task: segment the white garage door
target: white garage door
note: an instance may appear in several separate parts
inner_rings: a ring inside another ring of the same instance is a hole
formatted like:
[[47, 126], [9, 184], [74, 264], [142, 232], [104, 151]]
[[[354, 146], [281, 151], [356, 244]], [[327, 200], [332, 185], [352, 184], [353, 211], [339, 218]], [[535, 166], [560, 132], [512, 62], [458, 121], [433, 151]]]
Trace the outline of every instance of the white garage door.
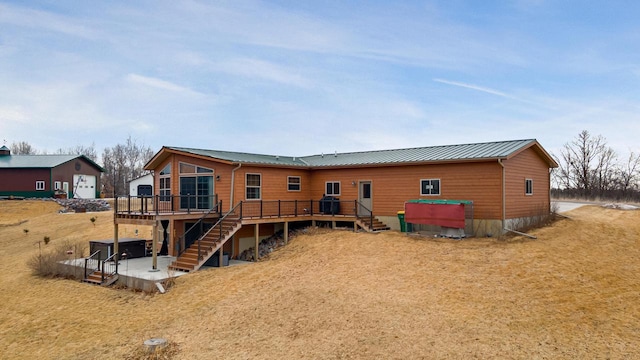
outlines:
[[88, 198], [92, 199], [95, 198], [96, 192], [96, 176], [88, 175], [77, 174], [73, 176], [73, 190], [74, 198], [82, 198], [86, 199]]

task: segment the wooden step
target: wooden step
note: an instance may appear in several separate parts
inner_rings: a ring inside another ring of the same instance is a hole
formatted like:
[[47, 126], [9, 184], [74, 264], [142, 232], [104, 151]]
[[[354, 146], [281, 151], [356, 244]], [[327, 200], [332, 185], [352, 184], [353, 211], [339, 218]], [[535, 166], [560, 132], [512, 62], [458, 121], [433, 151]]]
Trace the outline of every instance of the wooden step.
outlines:
[[189, 272], [193, 271], [194, 267], [193, 266], [175, 265], [171, 265], [167, 268], [170, 270], [178, 271]]
[[[222, 221], [217, 228], [212, 229], [203, 237], [189, 246], [176, 260], [169, 265], [169, 269], [173, 270], [189, 272], [200, 266], [204, 261], [206, 259], [210, 258], [214, 251], [220, 249], [222, 242], [228, 240], [230, 233], [238, 228], [239, 218], [230, 218]], [[200, 256], [198, 256], [198, 243], [200, 247]]]
[[82, 280], [85, 282], [94, 284], [99, 285], [108, 285], [116, 281], [117, 279], [117, 274], [115, 275], [109, 276], [105, 276], [104, 283], [102, 280], [102, 276], [101, 272], [97, 271], [89, 275], [84, 279]]

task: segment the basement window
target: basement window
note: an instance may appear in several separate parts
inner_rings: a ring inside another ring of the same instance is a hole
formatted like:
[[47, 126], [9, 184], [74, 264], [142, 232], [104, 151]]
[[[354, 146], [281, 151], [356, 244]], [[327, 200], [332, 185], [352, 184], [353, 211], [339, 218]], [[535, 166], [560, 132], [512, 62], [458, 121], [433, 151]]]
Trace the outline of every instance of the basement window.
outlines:
[[44, 191], [45, 189], [45, 181], [36, 181], [35, 184], [36, 191]]
[[422, 179], [421, 181], [420, 179], [421, 189], [421, 195], [424, 196], [437, 196], [441, 194], [440, 191], [440, 179]]
[[54, 184], [54, 190], [60, 190], [61, 188], [61, 182], [59, 181], [55, 181]]
[[288, 185], [287, 187], [288, 191], [300, 191], [301, 189], [301, 178], [298, 176], [288, 176], [287, 181]]
[[531, 179], [525, 179], [525, 195], [533, 195], [533, 180]]

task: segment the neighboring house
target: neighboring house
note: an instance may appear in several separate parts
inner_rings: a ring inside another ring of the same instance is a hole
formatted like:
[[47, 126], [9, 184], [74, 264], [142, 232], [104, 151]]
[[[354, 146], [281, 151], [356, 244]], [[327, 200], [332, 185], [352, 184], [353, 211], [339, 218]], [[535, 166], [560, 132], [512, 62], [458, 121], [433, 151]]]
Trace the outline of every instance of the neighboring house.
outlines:
[[132, 180], [129, 183], [129, 195], [134, 197], [143, 196], [153, 196], [153, 174], [149, 173]]
[[1, 146], [0, 151], [0, 196], [31, 197], [43, 197], [65, 196], [69, 198], [95, 198], [100, 196], [100, 176], [104, 169], [84, 155], [12, 155], [10, 151], [6, 146]]
[[[520, 219], [548, 214], [550, 210], [550, 172], [557, 164], [535, 139], [511, 141], [361, 152], [327, 154], [299, 157], [266, 155], [173, 147], [163, 147], [147, 164], [145, 169], [154, 172], [154, 213], [137, 214], [123, 202], [117, 201], [115, 223], [145, 223], [166, 229], [169, 254], [179, 257], [173, 268], [185, 270], [197, 269], [215, 251], [222, 248], [233, 257], [277, 231], [283, 230], [286, 238], [289, 223], [298, 221], [323, 222], [331, 226], [346, 226], [369, 231], [389, 228], [400, 229], [397, 212], [404, 209], [405, 201], [415, 199], [455, 199], [473, 201], [472, 235], [499, 234], [511, 223]], [[189, 256], [201, 260], [191, 267]]]

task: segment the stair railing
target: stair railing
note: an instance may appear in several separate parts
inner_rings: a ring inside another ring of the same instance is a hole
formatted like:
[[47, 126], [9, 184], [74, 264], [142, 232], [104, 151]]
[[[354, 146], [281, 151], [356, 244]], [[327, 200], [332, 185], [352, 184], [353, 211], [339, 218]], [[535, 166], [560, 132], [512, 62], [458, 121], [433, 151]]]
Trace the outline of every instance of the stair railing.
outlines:
[[182, 245], [185, 240], [186, 236], [194, 229], [198, 229], [200, 230], [198, 238], [202, 237], [203, 229], [204, 225], [204, 221], [211, 213], [215, 212], [221, 215], [222, 201], [220, 200], [214, 207], [210, 209], [204, 214], [190, 227], [186, 230], [184, 234], [179, 237], [177, 242], [176, 242], [179, 247], [178, 252], [178, 256], [182, 254], [186, 250], [186, 246], [182, 249]]
[[[364, 221], [368, 216], [368, 225], [370, 230], [373, 230], [373, 212], [369, 209], [356, 200], [354, 200], [355, 204], [355, 212], [356, 218], [363, 220], [366, 224], [366, 221]], [[364, 211], [361, 211], [370, 214], [367, 216], [363, 216], [359, 215], [359, 211], [357, 211], [361, 209]]]
[[216, 223], [199, 237], [197, 241], [198, 259], [198, 263], [203, 257], [202, 253], [201, 240], [202, 240], [217, 227], [219, 230], [219, 241], [222, 242], [223, 236], [224, 222], [229, 216], [238, 214], [238, 220], [242, 219], [242, 200], [228, 212], [221, 217]]
[[85, 279], [92, 273], [100, 270], [100, 250], [97, 250], [87, 258], [85, 258], [84, 271], [84, 277]]
[[113, 253], [111, 256], [104, 260], [102, 262], [101, 280], [104, 284], [105, 279], [115, 275], [118, 273], [118, 263], [117, 254]]

